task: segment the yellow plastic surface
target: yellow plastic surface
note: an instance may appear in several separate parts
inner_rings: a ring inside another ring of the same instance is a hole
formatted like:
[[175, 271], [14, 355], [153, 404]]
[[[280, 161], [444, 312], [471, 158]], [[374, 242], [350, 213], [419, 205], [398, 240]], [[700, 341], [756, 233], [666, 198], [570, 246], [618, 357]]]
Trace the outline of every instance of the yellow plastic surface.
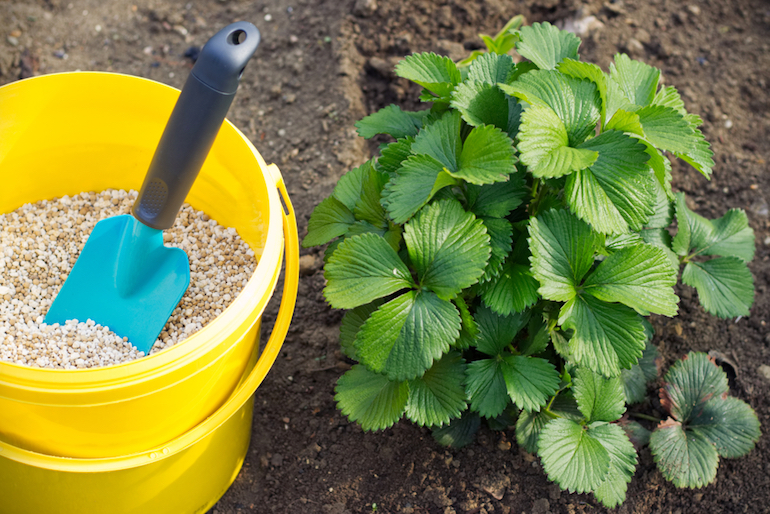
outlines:
[[76, 459], [43, 455], [0, 442], [0, 514], [173, 514], [204, 513], [220, 498], [235, 479], [246, 455], [250, 437], [254, 392], [270, 369], [262, 362], [273, 362], [288, 331], [297, 295], [299, 249], [295, 216], [283, 183], [277, 182], [289, 211], [284, 217], [284, 231], [286, 242], [286, 264], [284, 286], [281, 304], [272, 333], [256, 365], [256, 351], [246, 368], [252, 369], [226, 403], [203, 423], [163, 446], [132, 455], [97, 459]]
[[[224, 313], [202, 330], [176, 346], [134, 362], [91, 370], [47, 370], [0, 362], [0, 513], [203, 512], [226, 490], [240, 468], [250, 433], [252, 394], [274, 362], [287, 331], [295, 303], [298, 278], [298, 249], [296, 220], [278, 168], [267, 165], [246, 138], [229, 123], [224, 124], [187, 201], [224, 225], [235, 227], [259, 257], [258, 268], [244, 290]], [[0, 212], [7, 212], [31, 201], [108, 188], [138, 188], [179, 91], [158, 83], [134, 77], [101, 73], [73, 73], [38, 77], [0, 87], [0, 173], [4, 186], [0, 191]], [[286, 269], [281, 307], [272, 335], [256, 363], [260, 317], [275, 288], [286, 243]], [[193, 503], [178, 503], [182, 486]], [[280, 197], [290, 211], [284, 214]]]

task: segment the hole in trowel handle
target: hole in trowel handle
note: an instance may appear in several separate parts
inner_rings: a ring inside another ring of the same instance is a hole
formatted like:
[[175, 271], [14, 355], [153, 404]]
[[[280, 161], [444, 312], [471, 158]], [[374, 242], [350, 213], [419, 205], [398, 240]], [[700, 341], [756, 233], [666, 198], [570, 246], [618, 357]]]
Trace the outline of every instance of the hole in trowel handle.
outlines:
[[247, 39], [247, 33], [243, 30], [237, 30], [229, 35], [228, 39], [231, 44], [236, 45], [242, 44]]

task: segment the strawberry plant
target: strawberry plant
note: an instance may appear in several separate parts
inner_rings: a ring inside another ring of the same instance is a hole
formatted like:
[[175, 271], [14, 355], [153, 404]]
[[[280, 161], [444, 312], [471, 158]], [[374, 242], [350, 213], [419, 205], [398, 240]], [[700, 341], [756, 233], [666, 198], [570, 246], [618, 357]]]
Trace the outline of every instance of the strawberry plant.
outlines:
[[[674, 289], [681, 267], [683, 283], [694, 287], [705, 310], [724, 318], [748, 315], [753, 299], [753, 280], [746, 263], [754, 257], [754, 236], [743, 211], [733, 210], [712, 221], [695, 214], [671, 185], [671, 158], [681, 159], [709, 178], [714, 162], [698, 116], [688, 113], [675, 87], [661, 87], [660, 70], [620, 54], [607, 72], [578, 58], [579, 39], [546, 23], [520, 28], [518, 19], [494, 38], [486, 37], [488, 53], [476, 52], [458, 65], [446, 57], [426, 52], [405, 57], [395, 73], [420, 85], [428, 109], [411, 113], [391, 104], [355, 124], [361, 137], [390, 136], [377, 157], [348, 172], [312, 213], [303, 246], [328, 245], [325, 252], [325, 298], [335, 308], [346, 309], [339, 340], [344, 353], [357, 363], [338, 380], [335, 397], [342, 412], [366, 430], [385, 429], [403, 417], [432, 429], [438, 442], [459, 446], [470, 441], [483, 419], [495, 429], [515, 424], [518, 443], [540, 456], [547, 475], [566, 490], [592, 493], [608, 507], [622, 503], [638, 457], [628, 433], [636, 440], [645, 434], [642, 426], [623, 417], [627, 403], [640, 402], [656, 373], [650, 314], [676, 316], [679, 301]], [[731, 400], [716, 404], [726, 389], [715, 381], [708, 398], [695, 390], [677, 389], [679, 376], [712, 377], [714, 371], [680, 365], [672, 370], [667, 399], [673, 417], [654, 432], [651, 445], [666, 477], [683, 486], [701, 486], [712, 480], [718, 456], [735, 457], [750, 450], [759, 433], [752, 410]], [[725, 425], [721, 416], [740, 411], [735, 425]], [[514, 47], [522, 59], [517, 62], [507, 53]], [[686, 453], [691, 458], [684, 465], [675, 460]], [[741, 444], [731, 440], [740, 431]]]

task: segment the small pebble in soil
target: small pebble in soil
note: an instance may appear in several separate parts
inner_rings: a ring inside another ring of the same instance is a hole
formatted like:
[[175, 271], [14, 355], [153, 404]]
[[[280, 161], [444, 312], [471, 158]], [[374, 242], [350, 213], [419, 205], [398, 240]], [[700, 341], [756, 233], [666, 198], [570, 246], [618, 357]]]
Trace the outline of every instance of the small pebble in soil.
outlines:
[[[88, 193], [25, 205], [13, 212], [0, 215], [0, 360], [36, 367], [77, 369], [106, 366], [130, 361], [145, 356], [127, 341], [91, 320], [80, 322], [72, 320], [63, 325], [43, 323], [44, 317], [96, 223], [107, 217], [128, 213], [137, 195], [135, 191], [106, 190], [100, 193]], [[149, 353], [154, 353], [182, 341], [202, 328], [223, 311], [241, 291], [256, 268], [255, 254], [233, 229], [220, 226], [206, 214], [184, 204], [172, 229], [164, 231], [164, 244], [184, 249], [190, 260], [191, 284]]]

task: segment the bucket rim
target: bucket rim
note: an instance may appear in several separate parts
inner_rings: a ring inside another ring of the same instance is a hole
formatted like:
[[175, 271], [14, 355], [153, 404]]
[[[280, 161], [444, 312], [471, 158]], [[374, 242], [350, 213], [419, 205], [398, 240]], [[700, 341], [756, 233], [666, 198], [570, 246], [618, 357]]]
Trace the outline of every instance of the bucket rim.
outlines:
[[[229, 120], [225, 120], [220, 131], [228, 137], [234, 137], [246, 144], [262, 173], [265, 183], [268, 199], [267, 210], [269, 214], [263, 252], [252, 275], [243, 289], [222, 313], [196, 333], [168, 348], [132, 361], [104, 367], [70, 370], [39, 368], [0, 360], [0, 388], [9, 387], [28, 391], [51, 393], [54, 388], [63, 394], [95, 392], [143, 382], [161, 374], [167, 374], [190, 365], [210, 350], [214, 336], [250, 319], [249, 328], [260, 318], [274, 290], [280, 271], [284, 242], [282, 223], [283, 210], [278, 185], [282, 179], [276, 166], [267, 164], [248, 138]], [[89, 71], [76, 71], [49, 74], [32, 77], [0, 86], [0, 98], [3, 93], [33, 82], [68, 80], [72, 78], [92, 78], [105, 81], [120, 80], [140, 82], [145, 86], [161, 88], [179, 95], [179, 89], [151, 79], [113, 72]]]

